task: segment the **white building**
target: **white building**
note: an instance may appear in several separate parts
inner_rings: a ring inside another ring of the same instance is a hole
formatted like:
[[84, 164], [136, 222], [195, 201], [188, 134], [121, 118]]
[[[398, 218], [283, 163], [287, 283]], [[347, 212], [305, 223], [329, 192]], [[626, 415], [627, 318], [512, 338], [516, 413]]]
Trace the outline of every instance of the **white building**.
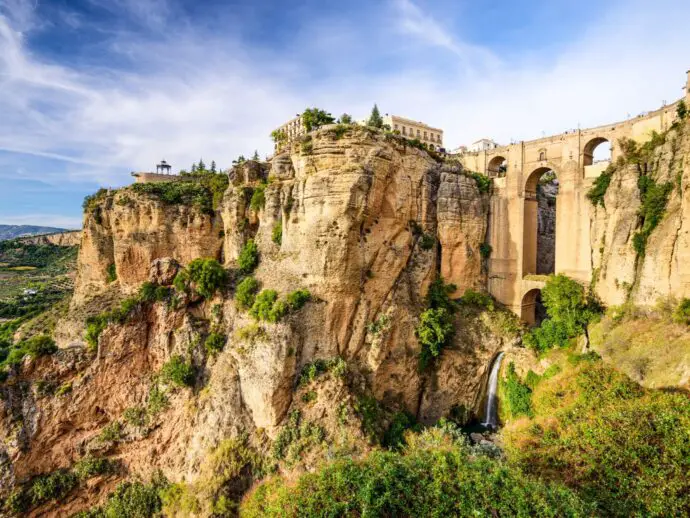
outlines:
[[475, 152], [486, 151], [494, 149], [500, 146], [494, 140], [483, 138], [469, 145], [466, 149], [470, 152]]

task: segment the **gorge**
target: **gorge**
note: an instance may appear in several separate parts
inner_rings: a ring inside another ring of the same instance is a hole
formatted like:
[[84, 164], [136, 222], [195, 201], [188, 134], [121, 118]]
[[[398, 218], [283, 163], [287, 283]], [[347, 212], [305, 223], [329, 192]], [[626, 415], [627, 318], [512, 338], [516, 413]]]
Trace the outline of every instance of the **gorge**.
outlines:
[[[548, 448], [571, 432], [561, 411], [589, 420], [585, 405], [597, 400], [624, 424], [639, 416], [638, 400], [665, 411], [651, 418], [653, 456], [663, 452], [688, 437], [687, 389], [690, 379], [687, 323], [658, 317], [658, 331], [678, 339], [660, 351], [628, 348], [629, 340], [610, 342], [604, 338], [643, 311], [651, 313], [659, 298], [677, 318], [686, 292], [684, 209], [690, 160], [690, 123], [683, 118], [649, 140], [617, 144], [621, 156], [577, 194], [579, 204], [587, 204], [587, 254], [567, 261], [588, 263], [589, 279], [562, 264], [563, 217], [572, 206], [572, 187], [559, 175], [555, 206], [524, 196], [508, 200], [502, 185], [517, 185], [518, 176], [491, 179], [460, 159], [420, 149], [395, 133], [353, 124], [326, 125], [294, 142], [268, 162], [248, 160], [221, 174], [202, 171], [176, 182], [136, 184], [116, 190], [102, 190], [86, 200], [73, 297], [52, 333], [56, 347], [41, 346], [22, 320], [12, 332], [3, 384], [0, 417], [0, 489], [8, 515], [51, 516], [117, 516], [134, 493], [150, 504], [146, 516], [243, 516], [305, 515], [309, 498], [327, 486], [339, 514], [356, 515], [373, 504], [354, 484], [393, 462], [396, 481], [411, 480], [414, 462], [429, 476], [434, 460], [452, 468], [453, 479], [427, 482], [456, 490], [454, 497], [437, 497], [431, 508], [442, 515], [468, 515], [471, 509], [506, 517], [542, 509], [544, 515], [664, 514], [689, 510], [687, 481], [678, 476], [687, 465], [687, 446], [679, 446], [653, 476], [670, 481], [664, 498], [652, 490], [618, 509], [609, 481], [569, 478], [530, 469], [528, 445], [538, 445], [543, 462], [571, 462]], [[542, 215], [542, 240], [556, 249], [552, 267], [547, 254], [538, 262], [559, 275], [547, 277], [540, 271], [509, 272], [525, 258], [515, 249], [513, 214], [527, 215], [526, 204]], [[488, 429], [506, 423], [505, 453], [497, 445], [465, 444], [462, 426], [483, 416]], [[521, 496], [510, 502], [463, 486], [463, 475], [478, 480], [507, 480]], [[519, 321], [542, 289], [551, 334], [531, 331]], [[594, 348], [606, 359], [627, 355], [632, 382], [600, 360]], [[567, 320], [562, 314], [561, 285], [583, 319]], [[328, 469], [346, 469], [359, 475], [331, 488]], [[399, 515], [428, 515], [429, 507], [406, 502]], [[373, 516], [385, 515], [398, 504], [387, 502]], [[673, 429], [654, 425], [665, 414]], [[556, 323], [571, 325], [563, 337]], [[613, 311], [602, 317], [602, 302]], [[646, 391], [665, 386], [669, 393]], [[418, 493], [398, 488], [394, 494]]]

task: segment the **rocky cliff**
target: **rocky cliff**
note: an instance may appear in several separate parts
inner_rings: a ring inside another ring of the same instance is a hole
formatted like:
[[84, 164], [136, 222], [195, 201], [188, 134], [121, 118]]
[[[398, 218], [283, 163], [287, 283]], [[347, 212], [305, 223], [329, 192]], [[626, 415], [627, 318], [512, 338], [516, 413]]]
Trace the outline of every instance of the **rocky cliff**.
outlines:
[[[79, 510], [101, 499], [121, 477], [149, 476], [159, 469], [170, 481], [191, 483], [198, 479], [208, 456], [228, 439], [245, 437], [251, 447], [266, 454], [272, 441], [274, 454], [288, 430], [303, 446], [319, 422], [322, 447], [364, 451], [395, 413], [406, 412], [424, 424], [452, 414], [462, 421], [479, 411], [486, 371], [496, 353], [513, 345], [515, 321], [503, 311], [478, 313], [466, 308], [455, 316], [455, 337], [431, 369], [419, 369], [420, 347], [415, 333], [430, 282], [440, 274], [461, 294], [468, 288], [481, 289], [485, 282], [479, 249], [486, 231], [488, 195], [480, 193], [475, 180], [456, 165], [442, 164], [396, 137], [356, 126], [324, 128], [273, 158], [270, 164], [248, 162], [232, 170], [228, 187], [211, 210], [197, 206], [194, 196], [185, 202], [135, 187], [102, 193], [91, 201], [85, 215], [76, 288], [69, 313], [55, 332], [61, 349], [56, 355], [27, 360], [2, 388], [2, 492], [35, 476], [71, 466], [86, 455], [104, 455], [121, 463], [119, 474], [90, 481], [87, 489], [59, 503], [43, 503], [31, 512], [57, 515]], [[262, 288], [275, 290], [280, 297], [299, 288], [311, 292], [310, 302], [279, 321], [256, 321], [232, 299], [240, 277], [238, 259], [250, 240], [258, 245], [259, 263], [253, 274]], [[227, 287], [204, 299], [169, 287], [179, 269], [197, 258], [215, 258], [230, 272]], [[153, 282], [164, 294], [133, 302], [110, 319], [96, 338], [97, 348], [86, 348], [85, 319], [117, 306], [120, 300], [137, 292], [145, 281]], [[167, 379], [170, 362], [181, 357], [193, 370], [181, 390]], [[227, 341], [219, 353], [204, 345], [213, 333]], [[309, 386], [310, 380], [323, 370], [330, 372]], [[300, 465], [309, 469], [309, 454], [304, 453]]]
[[686, 216], [690, 202], [690, 193], [686, 187], [690, 177], [690, 126], [686, 121], [676, 124], [674, 128], [642, 145], [624, 143], [624, 154], [608, 171], [610, 181], [603, 197], [592, 212], [591, 231], [592, 262], [594, 269], [593, 281], [601, 298], [609, 305], [620, 304], [628, 301], [641, 305], [653, 305], [661, 298], [690, 296], [690, 279], [686, 265], [690, 252], [690, 224]]

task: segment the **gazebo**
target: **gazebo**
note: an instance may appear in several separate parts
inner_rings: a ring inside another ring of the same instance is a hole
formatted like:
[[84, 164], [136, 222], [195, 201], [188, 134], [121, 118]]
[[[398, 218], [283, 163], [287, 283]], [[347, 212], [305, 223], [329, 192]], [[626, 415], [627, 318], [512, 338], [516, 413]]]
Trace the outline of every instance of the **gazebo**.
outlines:
[[163, 160], [158, 164], [156, 166], [156, 173], [165, 174], [170, 174], [171, 172], [171, 165], [170, 165], [164, 160]]

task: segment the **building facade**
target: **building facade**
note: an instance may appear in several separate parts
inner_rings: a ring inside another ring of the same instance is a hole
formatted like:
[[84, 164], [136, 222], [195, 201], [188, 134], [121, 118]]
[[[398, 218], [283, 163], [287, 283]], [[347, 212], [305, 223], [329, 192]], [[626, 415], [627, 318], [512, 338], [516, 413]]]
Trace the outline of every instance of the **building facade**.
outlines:
[[286, 141], [275, 141], [274, 146], [276, 151], [285, 144], [298, 138], [307, 133], [302, 120], [302, 116], [298, 115], [281, 126], [276, 128], [275, 132], [282, 132], [286, 137]]
[[397, 131], [403, 136], [409, 139], [416, 139], [438, 151], [443, 148], [443, 130], [433, 127], [421, 122], [393, 115], [383, 115], [383, 123], [389, 125], [392, 131]]
[[471, 144], [467, 149], [470, 152], [475, 152], [486, 151], [498, 148], [500, 146], [496, 142], [490, 139], [484, 138]]

